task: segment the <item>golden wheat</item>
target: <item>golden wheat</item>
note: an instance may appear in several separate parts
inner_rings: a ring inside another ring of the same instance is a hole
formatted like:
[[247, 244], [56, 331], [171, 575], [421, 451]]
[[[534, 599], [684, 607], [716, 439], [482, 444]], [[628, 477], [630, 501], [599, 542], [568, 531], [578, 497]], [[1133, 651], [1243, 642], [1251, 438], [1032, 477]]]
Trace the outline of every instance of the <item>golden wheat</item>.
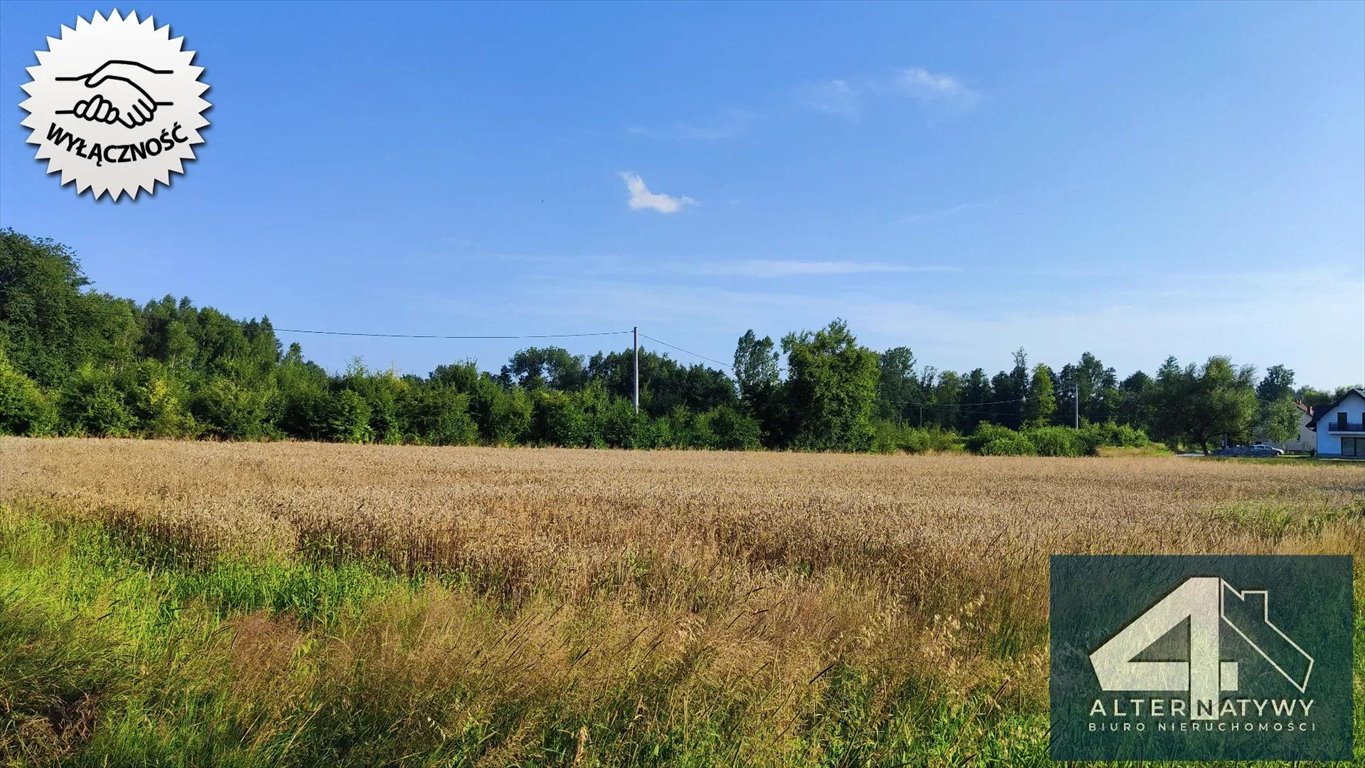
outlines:
[[[381, 561], [404, 573], [432, 575], [462, 588], [376, 604], [331, 651], [314, 679], [343, 678], [361, 657], [367, 674], [391, 681], [388, 689], [435, 697], [452, 690], [492, 692], [450, 704], [461, 718], [487, 718], [486, 703], [551, 698], [585, 707], [648, 676], [686, 672], [688, 684], [659, 685], [668, 700], [640, 703], [637, 717], [654, 725], [692, 716], [687, 698], [699, 690], [722, 690], [739, 703], [753, 738], [735, 747], [747, 762], [773, 762], [782, 735], [817, 708], [821, 678], [835, 661], [886, 675], [876, 707], [892, 707], [899, 680], [918, 679], [944, 692], [1013, 699], [1032, 712], [1045, 703], [1047, 559], [1053, 553], [1365, 553], [1360, 517], [1365, 474], [1359, 466], [1220, 462], [1172, 458], [1051, 459], [395, 447], [373, 446], [2, 439], [0, 443], [0, 503], [56, 519], [95, 520], [115, 531], [152, 541], [194, 566], [226, 556]], [[302, 641], [288, 617], [254, 617], [238, 622], [228, 662], [266, 711], [290, 705], [279, 675]], [[501, 737], [494, 762], [513, 759], [536, 723], [523, 720]]]

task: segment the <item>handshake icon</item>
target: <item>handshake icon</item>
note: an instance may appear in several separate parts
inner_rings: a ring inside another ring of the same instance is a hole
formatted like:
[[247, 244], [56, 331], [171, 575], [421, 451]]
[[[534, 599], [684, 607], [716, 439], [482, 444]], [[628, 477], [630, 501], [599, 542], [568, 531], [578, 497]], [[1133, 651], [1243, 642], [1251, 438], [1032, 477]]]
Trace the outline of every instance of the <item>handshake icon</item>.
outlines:
[[172, 70], [156, 70], [134, 61], [110, 60], [88, 74], [55, 78], [61, 81], [82, 82], [89, 93], [87, 98], [81, 98], [70, 110], [60, 110], [56, 114], [69, 114], [92, 122], [110, 124], [118, 123], [128, 128], [135, 128], [151, 122], [159, 106], [170, 106], [172, 102], [156, 101], [142, 85], [155, 82], [155, 76], [172, 74]]

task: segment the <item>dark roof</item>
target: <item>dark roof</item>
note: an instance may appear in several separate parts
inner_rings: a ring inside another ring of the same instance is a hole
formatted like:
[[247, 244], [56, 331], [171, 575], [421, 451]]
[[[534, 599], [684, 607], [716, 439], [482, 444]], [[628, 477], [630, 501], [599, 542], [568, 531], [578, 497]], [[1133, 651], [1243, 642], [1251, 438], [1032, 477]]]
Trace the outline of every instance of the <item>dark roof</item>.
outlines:
[[1365, 400], [1365, 389], [1357, 388], [1347, 391], [1330, 405], [1321, 409], [1315, 409], [1315, 414], [1310, 420], [1307, 425], [1310, 429], [1314, 429], [1321, 416], [1336, 409], [1339, 405], [1352, 395], [1356, 395]]

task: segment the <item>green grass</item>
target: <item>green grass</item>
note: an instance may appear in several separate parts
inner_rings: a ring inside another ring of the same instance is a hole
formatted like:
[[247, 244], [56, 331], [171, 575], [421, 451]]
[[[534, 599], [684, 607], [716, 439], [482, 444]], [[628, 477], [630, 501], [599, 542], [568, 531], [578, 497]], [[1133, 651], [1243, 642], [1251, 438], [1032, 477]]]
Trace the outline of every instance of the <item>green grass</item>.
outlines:
[[[713, 674], [709, 649], [700, 645], [666, 662], [653, 662], [647, 652], [603, 681], [527, 683], [506, 673], [534, 660], [522, 614], [458, 580], [407, 578], [378, 563], [227, 559], [195, 567], [179, 566], [149, 543], [91, 523], [67, 523], [0, 507], [0, 765], [286, 766], [641, 765], [698, 766], [753, 764], [828, 766], [937, 765], [989, 766], [1048, 765], [1046, 705], [1006, 681], [961, 697], [941, 694], [934, 668], [908, 680], [836, 662], [808, 686], [811, 699], [795, 718], [764, 718], [770, 692], [763, 685]], [[1230, 510], [1271, 533], [1287, 527], [1279, 510]], [[585, 612], [578, 623], [583, 636], [581, 658], [594, 659], [593, 628], [612, 617]], [[463, 658], [461, 639], [493, 638], [494, 657]], [[1045, 644], [1046, 637], [1001, 637], [1002, 655]], [[1357, 615], [1356, 679], [1365, 663], [1361, 615]], [[1357, 734], [1365, 721], [1358, 695]]]
[[1111, 458], [1126, 457], [1163, 457], [1176, 455], [1168, 447], [1159, 443], [1154, 442], [1147, 445], [1138, 447], [1108, 446], [1098, 446], [1097, 455], [1101, 457]]

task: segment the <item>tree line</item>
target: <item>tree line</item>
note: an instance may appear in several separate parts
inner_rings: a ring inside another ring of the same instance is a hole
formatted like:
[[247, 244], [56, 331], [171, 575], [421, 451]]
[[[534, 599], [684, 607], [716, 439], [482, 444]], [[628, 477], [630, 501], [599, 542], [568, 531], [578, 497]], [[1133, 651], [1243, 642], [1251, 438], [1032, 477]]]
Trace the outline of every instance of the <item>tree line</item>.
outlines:
[[[1090, 353], [1056, 370], [1015, 353], [1013, 367], [988, 376], [982, 367], [963, 374], [920, 366], [908, 346], [878, 352], [862, 346], [844, 321], [774, 339], [749, 331], [738, 339], [732, 372], [677, 361], [647, 348], [640, 351], [640, 412], [632, 404], [632, 349], [581, 356], [556, 346], [521, 349], [495, 374], [467, 361], [444, 364], [424, 376], [368, 369], [359, 361], [334, 374], [307, 360], [297, 342], [284, 347], [267, 318], [243, 320], [170, 296], [143, 304], [92, 290], [72, 250], [57, 242], [0, 230], [0, 433], [236, 439], [294, 439], [444, 445], [549, 445], [582, 447], [922, 451], [964, 445], [981, 453], [1086, 453], [1103, 444], [1142, 444], [1150, 435], [1174, 445], [1207, 447], [1223, 437], [1241, 441], [1256, 433], [1280, 440], [1298, 427], [1294, 398], [1325, 404], [1336, 394], [1294, 388], [1293, 371], [1274, 365], [1258, 380], [1253, 369], [1216, 356], [1197, 366], [1168, 359], [1152, 377], [1140, 371], [1122, 380]], [[1065, 430], [1076, 413], [1084, 429]]]

